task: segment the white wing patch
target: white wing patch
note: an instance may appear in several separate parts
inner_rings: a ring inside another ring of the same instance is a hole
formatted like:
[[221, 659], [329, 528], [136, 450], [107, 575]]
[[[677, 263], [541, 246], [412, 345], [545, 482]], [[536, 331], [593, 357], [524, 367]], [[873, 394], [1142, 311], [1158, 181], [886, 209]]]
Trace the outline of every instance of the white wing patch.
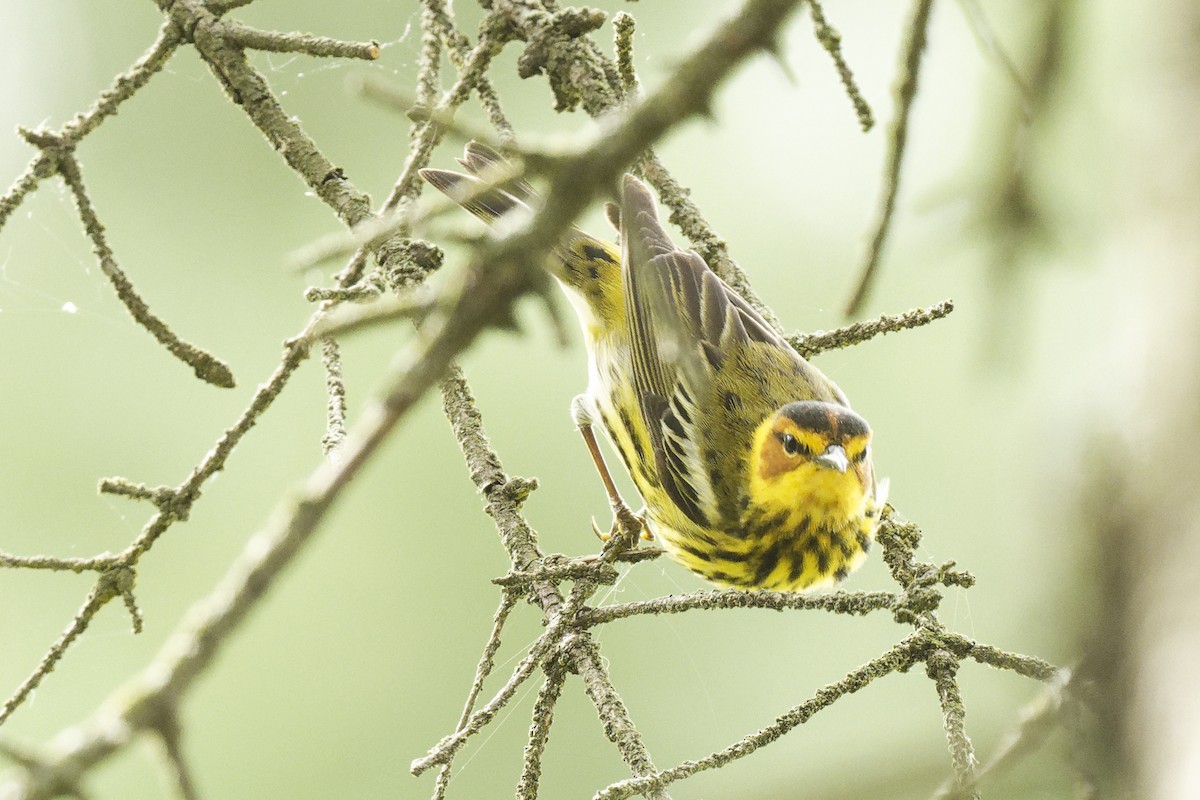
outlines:
[[694, 401], [681, 382], [673, 394], [662, 417], [661, 427], [665, 466], [671, 473], [678, 491], [707, 520], [715, 520], [718, 516], [717, 499], [701, 454], [694, 422], [697, 418], [697, 410]]

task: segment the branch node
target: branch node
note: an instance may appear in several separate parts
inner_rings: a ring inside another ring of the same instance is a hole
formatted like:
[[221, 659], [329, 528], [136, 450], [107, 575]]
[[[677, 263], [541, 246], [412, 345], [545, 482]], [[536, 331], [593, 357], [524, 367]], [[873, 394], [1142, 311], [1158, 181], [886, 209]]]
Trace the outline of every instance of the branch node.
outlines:
[[56, 768], [50, 760], [38, 752], [16, 744], [11, 741], [0, 741], [0, 753], [19, 767], [27, 775], [27, 782], [42, 787], [47, 797], [61, 797], [84, 798], [85, 796], [78, 782], [81, 775], [69, 775]]
[[441, 248], [427, 241], [401, 236], [392, 236], [377, 248], [377, 261], [384, 268], [386, 286], [397, 294], [401, 294], [424, 281], [428, 276], [442, 267], [445, 255]]
[[43, 128], [31, 129], [19, 125], [17, 131], [27, 142], [45, 152], [52, 154], [56, 151], [71, 151], [74, 147], [74, 142], [59, 132], [49, 131]]
[[130, 614], [134, 633], [141, 633], [143, 628], [143, 617], [140, 609], [137, 605], [133, 592], [136, 582], [136, 572], [134, 568], [126, 565], [118, 565], [102, 572], [94, 591], [97, 604], [102, 605], [117, 597], [121, 597], [127, 610]]
[[573, 558], [560, 554], [551, 554], [544, 557], [541, 564], [525, 570], [513, 570], [505, 575], [493, 579], [492, 583], [508, 589], [523, 589], [538, 581], [548, 581], [556, 584], [564, 580], [588, 580], [597, 584], [610, 585], [616, 582], [619, 575], [618, 571], [608, 563], [595, 556], [587, 556], [580, 558]]
[[176, 488], [165, 486], [148, 487], [144, 484], [130, 481], [122, 477], [109, 477], [101, 480], [97, 488], [100, 493], [124, 496], [134, 499], [149, 501], [160, 509], [162, 513], [180, 521], [186, 521], [192, 505], [196, 498], [194, 494], [185, 495]]
[[505, 499], [511, 502], [518, 508], [526, 501], [532, 492], [538, 488], [538, 481], [535, 477], [527, 479], [519, 476], [512, 476], [505, 483], [485, 485], [482, 490], [486, 495], [497, 489]]
[[530, 78], [548, 70], [554, 49], [572, 39], [576, 39], [602, 27], [606, 19], [605, 12], [585, 7], [570, 7], [553, 13], [537, 12], [530, 14], [531, 19], [536, 18], [536, 32], [528, 38], [526, 48], [518, 59], [518, 73], [521, 78]]

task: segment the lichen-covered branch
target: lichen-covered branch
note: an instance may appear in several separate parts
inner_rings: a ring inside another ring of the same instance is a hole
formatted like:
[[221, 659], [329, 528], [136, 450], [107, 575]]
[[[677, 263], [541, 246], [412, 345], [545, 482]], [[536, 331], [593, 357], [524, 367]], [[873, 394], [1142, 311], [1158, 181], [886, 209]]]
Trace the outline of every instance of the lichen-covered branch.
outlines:
[[207, 352], [181, 339], [158, 317], [151, 312], [117, 262], [105, 236], [104, 230], [85, 188], [81, 172], [72, 147], [45, 135], [29, 133], [26, 137], [41, 144], [44, 152], [51, 154], [56, 168], [69, 188], [86, 233], [93, 244], [93, 249], [102, 270], [113, 286], [119, 299], [137, 323], [148, 331], [173, 355], [193, 368], [197, 377], [218, 387], [233, 389], [235, 382], [231, 369], [226, 363]]
[[822, 352], [856, 345], [880, 335], [923, 326], [949, 315], [954, 309], [953, 300], [946, 299], [927, 309], [918, 308], [896, 315], [884, 315], [874, 320], [854, 323], [829, 332], [820, 331], [788, 337], [788, 341], [802, 356], [809, 358]]
[[756, 608], [775, 610], [822, 610], [851, 615], [864, 615], [873, 611], [890, 609], [899, 596], [891, 592], [835, 592], [827, 594], [806, 594], [765, 591], [748, 592], [740, 590], [714, 590], [679, 596], [672, 596], [589, 609], [581, 615], [581, 622], [590, 626], [614, 621], [634, 616], [669, 614], [693, 610]]
[[[781, 29], [803, 0], [744, 0], [736, 13], [681, 59], [655, 89], [639, 98], [631, 14], [614, 17], [616, 60], [605, 57], [591, 35], [606, 22], [603, 13], [542, 0], [489, 0], [474, 44], [459, 30], [450, 0], [421, 0], [422, 35], [407, 159], [379, 212], [284, 109], [244, 52], [249, 49], [366, 59], [379, 57], [379, 44], [254, 29], [223, 16], [244, 0], [155, 0], [166, 19], [155, 44], [93, 107], [57, 132], [29, 134], [39, 153], [0, 201], [0, 226], [42, 179], [57, 173], [65, 179], [106, 274], [122, 294], [121, 274], [82, 182], [73, 147], [157, 72], [178, 46], [191, 43], [224, 89], [292, 170], [351, 230], [347, 237], [309, 252], [349, 257], [332, 285], [308, 290], [318, 307], [300, 332], [286, 343], [280, 364], [234, 423], [178, 486], [152, 486], [117, 477], [104, 480], [101, 491], [151, 503], [156, 511], [125, 550], [82, 560], [0, 554], [0, 567], [97, 572], [97, 580], [83, 607], [29, 678], [0, 709], [0, 723], [29, 696], [106, 603], [121, 597], [137, 630], [142, 620], [133, 592], [139, 560], [171, 525], [187, 518], [202, 489], [278, 396], [315, 344], [319, 345], [327, 381], [326, 458], [288, 499], [151, 662], [87, 719], [35, 753], [10, 749], [23, 769], [0, 793], [30, 799], [80, 791], [80, 777], [145, 733], [160, 739], [181, 796], [198, 794], [180, 747], [179, 709], [191, 688], [315, 534], [348, 485], [427, 392], [439, 385], [446, 415], [511, 564], [499, 584], [499, 603], [456, 728], [410, 766], [414, 774], [440, 766], [432, 795], [439, 800], [448, 794], [455, 755], [511, 702], [518, 688], [542, 672], [516, 795], [524, 800], [539, 797], [542, 761], [559, 700], [574, 673], [631, 776], [598, 792], [609, 800], [640, 794], [663, 800], [671, 783], [742, 758], [790, 731], [839, 699], [887, 675], [923, 663], [937, 691], [959, 794], [973, 791], [979, 777], [956, 673], [967, 659], [1053, 683], [1064, 673], [1046, 662], [986, 645], [947, 630], [936, 615], [945, 587], [971, 585], [974, 577], [947, 564], [916, 561], [920, 529], [888, 512], [877, 536], [897, 590], [804, 595], [769, 592], [712, 591], [597, 607], [586, 605], [598, 586], [616, 582], [623, 566], [661, 554], [612, 536], [598, 554], [575, 558], [543, 553], [521, 507], [537, 482], [507, 474], [486, 435], [472, 391], [454, 360], [488, 329], [512, 327], [516, 303], [526, 296], [545, 299], [551, 288], [542, 261], [582, 211], [609, 192], [623, 170], [638, 169], [658, 189], [671, 217], [720, 275], [779, 327], [684, 189], [664, 168], [651, 147], [687, 119], [710, 114], [716, 90], [734, 69], [756, 52], [778, 53]], [[906, 630], [896, 644], [755, 732], [707, 756], [660, 771], [615, 684], [592, 627], [636, 616], [747, 608], [863, 615], [886, 610]], [[417, 288], [443, 262], [440, 248], [411, 237], [424, 221], [411, 208], [422, 187], [418, 175], [463, 104], [475, 94], [502, 143], [514, 146], [514, 133], [487, 73], [497, 55], [512, 41], [524, 42], [517, 69], [523, 77], [546, 75], [559, 110], [579, 108], [608, 120], [589, 141], [560, 155], [527, 151], [525, 167], [546, 180], [545, 203], [520, 227], [472, 243], [471, 255], [438, 290]], [[421, 329], [383, 377], [383, 390], [350, 422], [338, 337], [397, 317], [415, 320]], [[953, 310], [946, 300], [936, 306], [789, 339], [806, 356], [931, 322]], [[478, 704], [492, 676], [505, 623], [523, 600], [542, 617], [546, 629], [486, 703]], [[871, 116], [820, 7], [809, 2], [818, 39], [829, 53], [865, 128]], [[922, 41], [909, 39], [910, 78], [893, 141], [897, 174]], [[917, 0], [910, 37], [923, 36], [930, 2]], [[377, 297], [390, 289], [395, 296], [368, 306], [338, 309], [339, 302]], [[441, 91], [442, 54], [458, 69], [449, 89]]]
[[[9, 716], [43, 679], [110, 598], [121, 597], [133, 617], [135, 629], [140, 629], [141, 616], [131, 592], [138, 561], [174, 522], [185, 520], [204, 483], [222, 468], [235, 447], [271, 404], [309, 352], [300, 336], [301, 343], [287, 346], [282, 363], [254, 395], [248, 408], [222, 436], [179, 487], [151, 489], [121, 478], [105, 479], [100, 490], [153, 502], [159, 508], [130, 545], [116, 555], [105, 554], [93, 559], [4, 558], [0, 566], [99, 571], [100, 575], [80, 613], [3, 706], [0, 722]], [[74, 154], [75, 144], [92, 132], [125, 101], [160, 71], [172, 52], [203, 22], [213, 23], [216, 17], [200, 3], [163, 3], [169, 14], [153, 46], [128, 72], [118, 76], [92, 107], [55, 132], [25, 132], [26, 137], [43, 151], [0, 204], [3, 215], [8, 215], [41, 178], [61, 173], [73, 193], [82, 219], [103, 266], [135, 317], [154, 320], [117, 267], [103, 235], [103, 227], [87, 196]], [[256, 78], [267, 99], [251, 107], [263, 126], [275, 126], [279, 121], [270, 111], [278, 108], [264, 82], [248, 67], [243, 56], [226, 52], [218, 58], [228, 74], [250, 86]], [[233, 385], [226, 365], [162, 332], [156, 333], [173, 351], [189, 359], [203, 376], [221, 385]], [[315, 144], [293, 123], [287, 119], [275, 141], [309, 156], [302, 164], [319, 171], [322, 161]], [[333, 192], [330, 197], [350, 196], [348, 206], [357, 207], [370, 201], [342, 179], [342, 193]], [[235, 29], [222, 20], [209, 40], [218, 49], [220, 35]], [[318, 320], [323, 309], [310, 322], [310, 326]], [[120, 575], [122, 586], [113, 582]]]
[[[477, 666], [471, 688], [455, 730], [461, 730], [468, 722], [475, 709], [475, 705], [482, 690], [484, 683], [495, 667], [494, 658], [500, 646], [502, 631], [509, 615], [517, 602], [517, 595], [512, 592], [505, 592], [494, 615], [492, 629]], [[435, 783], [434, 799], [443, 797], [451, 776], [453, 762], [451, 758], [444, 763]]]
[[820, 690], [810, 699], [794, 707], [779, 717], [776, 722], [744, 738], [727, 748], [695, 761], [687, 761], [664, 771], [655, 778], [631, 779], [615, 783], [597, 793], [594, 800], [621, 800], [683, 779], [702, 771], [718, 768], [752, 753], [759, 748], [774, 741], [792, 729], [806, 722], [814, 715], [846, 695], [858, 691], [879, 678], [894, 672], [906, 670], [915, 663], [920, 645], [919, 637], [913, 636], [898, 644], [880, 656]]
[[528, 743], [525, 749], [523, 767], [516, 791], [517, 800], [538, 800], [542, 756], [548, 741], [556, 704], [562, 690], [566, 677], [566, 669], [558, 661], [548, 661], [543, 666], [545, 678], [534, 705]]
[[[936, 649], [925, 658], [927, 673], [934, 682], [942, 711], [944, 727], [956, 777], [956, 785], [961, 787], [973, 782], [978, 764], [972, 743], [965, 730], [965, 707], [956, 677], [959, 661], [946, 650]], [[973, 794], [974, 800], [978, 800], [978, 794]]]
[[934, 794], [932, 800], [964, 800], [977, 794], [977, 788], [984, 779], [999, 773], [1017, 762], [1040, 745], [1050, 733], [1060, 727], [1064, 705], [1071, 701], [1069, 690], [1072, 674], [1070, 670], [1062, 669], [1045, 688], [1038, 698], [1022, 711], [1018, 726], [1005, 737], [988, 763], [980, 768], [958, 773]]
[[821, 3], [814, 0], [808, 0], [807, 4], [811, 15], [818, 40], [826, 50], [833, 61], [847, 96], [852, 102], [861, 127], [864, 132], [869, 131], [874, 126], [874, 119], [871, 109], [862, 94], [844, 57], [841, 47], [841, 34], [827, 22]]

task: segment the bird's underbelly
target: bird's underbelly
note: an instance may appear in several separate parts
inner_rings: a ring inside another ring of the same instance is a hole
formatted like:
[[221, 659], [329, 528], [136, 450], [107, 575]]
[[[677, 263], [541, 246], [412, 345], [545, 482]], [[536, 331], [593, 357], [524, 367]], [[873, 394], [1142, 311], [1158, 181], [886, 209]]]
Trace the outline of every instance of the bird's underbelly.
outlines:
[[767, 589], [779, 591], [798, 591], [839, 582], [862, 563], [873, 541], [874, 526], [868, 519], [850, 520], [835, 528], [800, 529], [784, 527], [756, 535], [752, 532], [728, 533], [680, 525], [668, 525], [651, 517], [651, 530], [670, 555], [684, 566], [713, 582], [741, 589]]

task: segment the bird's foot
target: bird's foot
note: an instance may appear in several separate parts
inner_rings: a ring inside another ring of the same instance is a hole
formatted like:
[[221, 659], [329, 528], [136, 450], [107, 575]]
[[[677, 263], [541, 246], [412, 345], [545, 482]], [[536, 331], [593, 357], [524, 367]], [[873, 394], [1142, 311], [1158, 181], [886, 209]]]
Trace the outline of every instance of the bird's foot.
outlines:
[[615, 536], [621, 535], [628, 548], [636, 547], [640, 540], [651, 541], [654, 537], [650, 530], [644, 509], [641, 513], [635, 513], [623, 502], [613, 507], [614, 517], [612, 525], [608, 532], [602, 532], [593, 517], [592, 522], [592, 527], [595, 534], [601, 541], [606, 543]]

